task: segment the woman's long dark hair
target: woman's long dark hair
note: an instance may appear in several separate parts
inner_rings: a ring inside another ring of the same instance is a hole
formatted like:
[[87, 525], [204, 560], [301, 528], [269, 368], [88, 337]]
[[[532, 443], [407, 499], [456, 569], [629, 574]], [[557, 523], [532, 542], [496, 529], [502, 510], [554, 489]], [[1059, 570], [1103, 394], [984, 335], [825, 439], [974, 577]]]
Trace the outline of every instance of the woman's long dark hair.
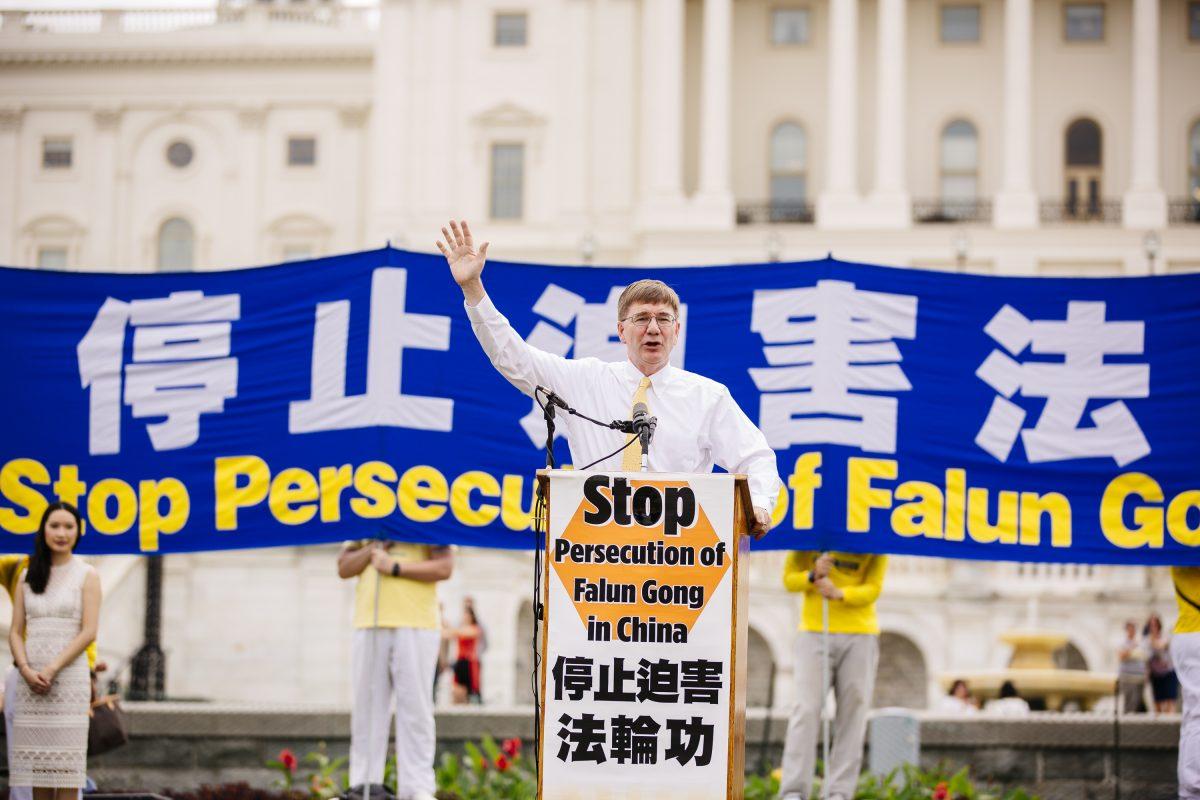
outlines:
[[51, 551], [46, 541], [46, 528], [51, 513], [60, 510], [65, 510], [75, 518], [77, 529], [76, 545], [78, 541], [78, 536], [82, 534], [83, 522], [78, 510], [73, 504], [60, 501], [49, 504], [42, 517], [35, 537], [33, 553], [30, 558], [25, 581], [36, 595], [44, 592], [50, 578], [51, 564]]

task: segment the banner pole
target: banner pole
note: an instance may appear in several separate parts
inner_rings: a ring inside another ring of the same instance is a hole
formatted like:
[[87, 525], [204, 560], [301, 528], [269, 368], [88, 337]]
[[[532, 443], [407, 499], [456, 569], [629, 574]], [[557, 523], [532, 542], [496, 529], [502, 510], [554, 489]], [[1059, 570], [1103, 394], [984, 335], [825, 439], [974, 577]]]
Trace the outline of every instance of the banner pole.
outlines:
[[830, 659], [829, 640], [830, 636], [829, 609], [829, 598], [822, 596], [822, 690], [820, 711], [822, 723], [822, 785], [821, 794], [822, 800], [828, 800], [829, 796], [830, 721], [828, 711], [828, 696], [830, 685]]

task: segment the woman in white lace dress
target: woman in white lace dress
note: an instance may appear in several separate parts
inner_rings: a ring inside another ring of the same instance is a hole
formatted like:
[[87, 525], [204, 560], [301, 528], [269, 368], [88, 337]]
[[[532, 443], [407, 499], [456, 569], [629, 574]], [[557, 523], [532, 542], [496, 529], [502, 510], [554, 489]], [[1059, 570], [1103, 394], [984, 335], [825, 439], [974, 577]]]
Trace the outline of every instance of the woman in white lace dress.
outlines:
[[41, 519], [28, 569], [15, 597], [9, 643], [23, 682], [18, 683], [11, 745], [10, 786], [32, 786], [35, 800], [74, 800], [86, 779], [86, 757], [91, 683], [83, 651], [96, 636], [101, 597], [100, 582], [94, 569], [72, 554], [83, 526], [78, 511], [70, 503], [51, 503]]

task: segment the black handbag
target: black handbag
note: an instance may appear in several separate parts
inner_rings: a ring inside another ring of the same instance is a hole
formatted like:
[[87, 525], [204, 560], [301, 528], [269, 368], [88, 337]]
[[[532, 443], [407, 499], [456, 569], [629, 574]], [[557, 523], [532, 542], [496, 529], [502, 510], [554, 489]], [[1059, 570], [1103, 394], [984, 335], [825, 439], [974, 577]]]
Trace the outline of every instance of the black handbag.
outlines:
[[118, 695], [107, 695], [92, 702], [88, 735], [88, 756], [94, 756], [109, 752], [127, 743], [129, 738], [125, 713], [119, 704]]

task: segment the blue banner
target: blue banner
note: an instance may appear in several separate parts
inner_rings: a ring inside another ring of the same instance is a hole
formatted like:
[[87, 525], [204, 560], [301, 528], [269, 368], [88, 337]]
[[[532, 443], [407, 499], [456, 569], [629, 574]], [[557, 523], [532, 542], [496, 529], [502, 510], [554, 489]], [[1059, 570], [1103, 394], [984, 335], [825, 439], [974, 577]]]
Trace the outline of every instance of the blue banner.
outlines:
[[[755, 547], [847, 550], [1001, 560], [1143, 564], [1200, 564], [1200, 399], [1200, 276], [1105, 279], [998, 278], [888, 268], [826, 260], [799, 263], [660, 269], [562, 267], [492, 262], [484, 272], [489, 294], [527, 342], [565, 356], [626, 357], [615, 335], [616, 297], [623, 285], [647, 274], [668, 280], [685, 303], [675, 364], [722, 382], [775, 448], [784, 488], [772, 533]], [[76, 501], [89, 523], [80, 551], [93, 554], [174, 552], [319, 543], [372, 536], [506, 548], [531, 548], [532, 473], [543, 463], [544, 429], [540, 412], [491, 367], [470, 329], [461, 298], [442, 257], [386, 250], [237, 271], [138, 275], [0, 269], [0, 356], [7, 379], [0, 400], [0, 551], [26, 551], [48, 497]]]

